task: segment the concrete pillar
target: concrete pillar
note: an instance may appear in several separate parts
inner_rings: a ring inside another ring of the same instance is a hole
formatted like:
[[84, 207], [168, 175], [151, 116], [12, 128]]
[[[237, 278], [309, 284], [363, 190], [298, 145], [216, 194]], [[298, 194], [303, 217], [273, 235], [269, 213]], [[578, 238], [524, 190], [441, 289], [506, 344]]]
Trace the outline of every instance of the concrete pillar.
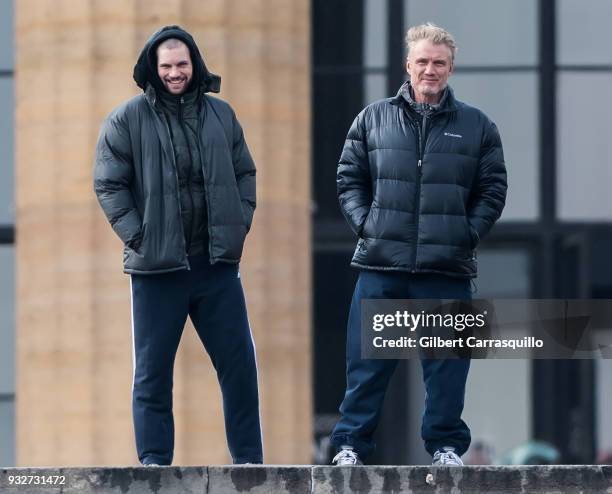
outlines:
[[[139, 92], [130, 76], [137, 56], [147, 37], [161, 25], [179, 23], [194, 35], [210, 69], [223, 77], [221, 97], [233, 104], [258, 167], [258, 205], [241, 269], [258, 356], [262, 421], [267, 463], [305, 463], [310, 462], [312, 421], [310, 324], [310, 151], [309, 0], [21, 0], [16, 3], [16, 36], [17, 326], [17, 460], [20, 465], [136, 464], [131, 418], [131, 381], [132, 377], [129, 278], [121, 272], [121, 246], [98, 207], [92, 191], [91, 175], [95, 142], [101, 120], [117, 104]], [[184, 334], [175, 369], [176, 464], [224, 463], [228, 461], [219, 390], [212, 367], [190, 324]]]

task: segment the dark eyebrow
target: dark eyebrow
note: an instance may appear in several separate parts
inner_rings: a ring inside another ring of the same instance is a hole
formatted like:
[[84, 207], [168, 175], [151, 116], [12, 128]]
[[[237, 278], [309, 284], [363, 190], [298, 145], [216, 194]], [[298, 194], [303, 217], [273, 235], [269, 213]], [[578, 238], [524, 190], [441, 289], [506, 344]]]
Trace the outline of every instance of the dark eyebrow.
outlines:
[[[177, 65], [185, 65], [189, 63], [189, 61], [185, 60], [184, 60], [177, 62], [176, 66]], [[168, 67], [172, 65], [173, 64], [169, 63], [165, 62], [167, 63], [159, 63], [159, 66], [162, 67]]]

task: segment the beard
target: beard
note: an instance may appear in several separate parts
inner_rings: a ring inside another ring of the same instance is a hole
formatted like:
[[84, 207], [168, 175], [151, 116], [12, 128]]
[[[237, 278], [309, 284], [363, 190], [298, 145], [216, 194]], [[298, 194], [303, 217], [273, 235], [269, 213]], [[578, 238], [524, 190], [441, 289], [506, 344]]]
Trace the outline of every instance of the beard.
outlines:
[[417, 86], [418, 91], [423, 95], [428, 96], [434, 96], [442, 93], [446, 86], [446, 84], [442, 84], [434, 86], [422, 83]]
[[183, 78], [175, 80], [164, 80], [164, 84], [166, 88], [166, 90], [172, 94], [181, 94], [186, 91], [190, 81], [186, 78]]

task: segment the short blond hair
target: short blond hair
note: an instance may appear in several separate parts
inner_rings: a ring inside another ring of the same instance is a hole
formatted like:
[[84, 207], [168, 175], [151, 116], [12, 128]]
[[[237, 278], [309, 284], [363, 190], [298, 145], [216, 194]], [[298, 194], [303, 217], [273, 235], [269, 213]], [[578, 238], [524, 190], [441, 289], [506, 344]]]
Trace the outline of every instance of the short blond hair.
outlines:
[[407, 57], [409, 56], [411, 48], [419, 41], [425, 39], [430, 41], [435, 44], [444, 44], [451, 50], [451, 61], [454, 61], [455, 55], [457, 48], [454, 37], [447, 31], [433, 23], [427, 22], [427, 23], [411, 27], [407, 32], [405, 39], [407, 50]]

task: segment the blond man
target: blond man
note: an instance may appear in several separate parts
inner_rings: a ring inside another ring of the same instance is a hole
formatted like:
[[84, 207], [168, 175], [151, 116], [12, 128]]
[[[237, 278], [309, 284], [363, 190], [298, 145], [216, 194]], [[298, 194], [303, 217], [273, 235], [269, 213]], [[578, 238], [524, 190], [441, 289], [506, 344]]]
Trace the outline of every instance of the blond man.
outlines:
[[[330, 438], [337, 451], [334, 463], [338, 465], [361, 464], [375, 448], [373, 439], [388, 384], [397, 364], [397, 359], [362, 359], [360, 343], [361, 319], [360, 309], [362, 299], [471, 299], [470, 280], [476, 276], [476, 247], [499, 217], [505, 204], [507, 182], [501, 141], [495, 124], [479, 110], [457, 100], [447, 82], [453, 72], [456, 47], [453, 35], [430, 23], [410, 28], [406, 37], [408, 51], [406, 69], [409, 79], [395, 96], [369, 105], [354, 119], [341, 154], [337, 174], [338, 194], [341, 210], [359, 240], [351, 264], [360, 271], [350, 309], [347, 334], [347, 389], [340, 408], [341, 416]], [[435, 465], [461, 466], [461, 456], [470, 445], [470, 430], [461, 417], [470, 361], [466, 359], [441, 360], [421, 359], [426, 395], [421, 438]]]

